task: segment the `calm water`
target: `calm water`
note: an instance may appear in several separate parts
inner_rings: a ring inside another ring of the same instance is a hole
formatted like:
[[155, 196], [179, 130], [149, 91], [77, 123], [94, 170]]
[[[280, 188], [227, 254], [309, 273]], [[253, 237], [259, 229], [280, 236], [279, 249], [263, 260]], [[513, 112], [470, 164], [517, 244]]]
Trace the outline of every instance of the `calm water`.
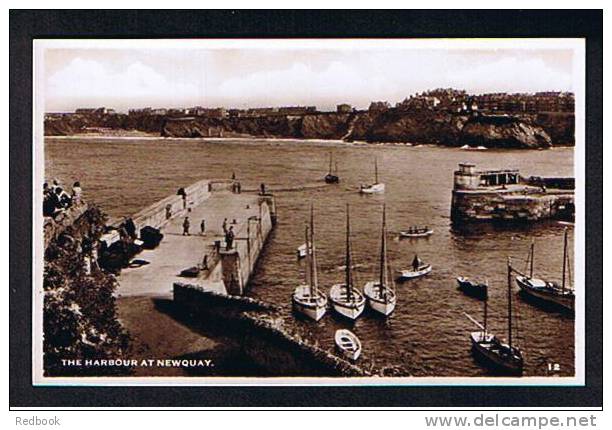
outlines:
[[[491, 286], [489, 304], [490, 325], [496, 334], [506, 337], [506, 257], [511, 256], [518, 267], [523, 268], [531, 240], [536, 239], [536, 273], [542, 277], [561, 280], [563, 226], [554, 223], [508, 228], [484, 226], [460, 232], [451, 228], [449, 217], [453, 172], [460, 161], [472, 161], [480, 168], [517, 167], [525, 175], [573, 175], [573, 149], [565, 148], [543, 151], [496, 151], [468, 152], [457, 149], [422, 146], [361, 146], [297, 141], [209, 142], [193, 140], [74, 140], [46, 139], [46, 177], [81, 181], [86, 199], [97, 203], [111, 216], [128, 215], [201, 178], [229, 178], [234, 170], [245, 188], [256, 188], [262, 181], [271, 189], [321, 183], [326, 172], [330, 146], [338, 159], [341, 183], [316, 189], [276, 192], [279, 224], [271, 236], [249, 291], [251, 296], [283, 305], [283, 317], [298, 330], [304, 332], [324, 348], [333, 348], [333, 332], [340, 327], [350, 327], [362, 340], [365, 360], [405, 375], [426, 376], [475, 376], [488, 374], [471, 357], [468, 333], [475, 328], [462, 312], [482, 320], [482, 302], [464, 295], [456, 289], [455, 276], [460, 275], [488, 279]], [[353, 324], [328, 314], [318, 323], [295, 319], [291, 311], [290, 296], [296, 284], [304, 279], [304, 265], [296, 261], [295, 248], [303, 242], [304, 227], [311, 201], [315, 206], [320, 285], [325, 289], [343, 279], [345, 205], [351, 206], [353, 259], [360, 266], [354, 277], [359, 286], [376, 277], [382, 204], [386, 202], [389, 237], [389, 256], [392, 269], [407, 268], [415, 253], [434, 266], [430, 276], [397, 285], [398, 305], [393, 315], [387, 320], [366, 313]], [[546, 375], [547, 363], [559, 363], [562, 375], [574, 375], [574, 320], [536, 307], [513, 295], [518, 315], [519, 339], [525, 354], [527, 375]], [[375, 156], [378, 161], [380, 176], [387, 186], [385, 195], [363, 196], [356, 192], [358, 184], [372, 180]], [[435, 234], [427, 240], [397, 240], [397, 232], [413, 224], [426, 224], [434, 228]], [[570, 245], [574, 234], [570, 229]]]

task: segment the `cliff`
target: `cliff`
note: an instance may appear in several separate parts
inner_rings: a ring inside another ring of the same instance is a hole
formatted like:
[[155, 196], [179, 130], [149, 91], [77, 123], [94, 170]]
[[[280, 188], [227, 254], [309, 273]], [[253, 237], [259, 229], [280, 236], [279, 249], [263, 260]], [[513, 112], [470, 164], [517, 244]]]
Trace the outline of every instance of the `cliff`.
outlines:
[[515, 117], [503, 116], [473, 116], [463, 126], [459, 139], [459, 145], [482, 146], [496, 148], [525, 148], [529, 149], [542, 148], [547, 148], [552, 146], [552, 141], [549, 135], [540, 127], [527, 121]]
[[532, 117], [468, 115], [429, 110], [407, 111], [388, 109], [380, 112], [372, 111], [363, 111], [351, 113], [317, 113], [298, 116], [290, 115], [277, 115], [215, 118], [198, 116], [177, 118], [154, 115], [143, 115], [137, 116], [120, 114], [100, 115], [70, 115], [45, 121], [45, 134], [52, 136], [85, 133], [96, 129], [117, 130], [135, 130], [158, 134], [164, 137], [197, 138], [208, 137], [244, 137], [310, 139], [342, 139], [350, 141], [357, 140], [371, 142], [408, 142], [454, 146], [471, 145], [501, 148], [546, 148], [554, 144], [573, 145], [574, 133], [573, 114], [542, 114]]

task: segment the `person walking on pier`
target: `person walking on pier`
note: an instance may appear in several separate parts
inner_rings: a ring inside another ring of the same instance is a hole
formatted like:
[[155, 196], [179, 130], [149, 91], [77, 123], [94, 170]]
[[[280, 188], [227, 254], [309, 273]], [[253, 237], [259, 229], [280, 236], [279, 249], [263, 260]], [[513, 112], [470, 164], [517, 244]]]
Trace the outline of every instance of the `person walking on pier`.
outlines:
[[187, 236], [191, 235], [189, 233], [190, 224], [189, 217], [185, 217], [183, 224], [183, 235], [187, 235]]
[[228, 251], [232, 249], [234, 238], [233, 226], [230, 226], [230, 227], [225, 236], [226, 246], [226, 250], [228, 250]]
[[206, 226], [205, 219], [202, 219], [201, 223], [200, 224], [200, 234], [203, 235], [205, 234]]

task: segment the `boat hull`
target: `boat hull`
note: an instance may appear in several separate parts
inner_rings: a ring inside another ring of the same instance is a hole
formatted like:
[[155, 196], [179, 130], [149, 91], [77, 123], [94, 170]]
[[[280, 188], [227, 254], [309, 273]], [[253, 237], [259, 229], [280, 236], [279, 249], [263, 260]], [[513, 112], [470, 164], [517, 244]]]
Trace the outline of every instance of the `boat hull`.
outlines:
[[476, 283], [470, 281], [466, 278], [458, 277], [457, 280], [458, 288], [467, 295], [478, 298], [482, 299], [486, 299], [488, 292], [488, 288], [486, 284]]
[[292, 298], [293, 310], [315, 321], [318, 321], [325, 315], [327, 307], [327, 298], [323, 293], [318, 290], [315, 290], [314, 298], [310, 294], [310, 287], [307, 285], [299, 285], [294, 291]]
[[324, 179], [326, 183], [330, 184], [339, 183], [339, 177], [335, 175], [329, 174], [327, 175], [326, 175]]
[[365, 308], [365, 299], [361, 292], [354, 288], [351, 289], [352, 295], [351, 299], [348, 298], [346, 294], [346, 289], [344, 284], [337, 284], [332, 286], [329, 295], [329, 301], [331, 304], [334, 311], [340, 315], [353, 320], [357, 319], [363, 312]]
[[365, 194], [370, 194], [383, 193], [385, 190], [385, 184], [381, 183], [376, 183], [378, 184], [374, 184], [366, 186], [362, 186], [360, 189], [360, 193]]
[[424, 232], [411, 233], [407, 231], [400, 231], [399, 236], [405, 238], [422, 238], [431, 236], [433, 234], [433, 230], [429, 229], [431, 230], [423, 231]]
[[572, 292], [563, 293], [556, 288], [552, 287], [544, 281], [536, 279], [531, 279], [525, 276], [518, 275], [515, 279], [522, 293], [540, 302], [551, 305], [566, 311], [574, 312], [575, 296]]
[[488, 333], [485, 336], [482, 331], [478, 332], [472, 332], [470, 336], [473, 352], [476, 358], [489, 368], [500, 373], [518, 376], [522, 375], [523, 369], [523, 360], [522, 356], [516, 356], [514, 347], [511, 355], [508, 345], [503, 344], [496, 339], [492, 334]]
[[407, 280], [416, 278], [424, 276], [428, 274], [432, 271], [432, 266], [429, 264], [424, 267], [416, 271], [412, 270], [398, 270], [397, 273], [399, 279], [403, 280]]
[[362, 349], [360, 341], [356, 335], [350, 331], [345, 329], [341, 329], [336, 331], [334, 338], [336, 346], [336, 348], [340, 351], [342, 355], [351, 360], [355, 361], [359, 358]]
[[364, 295], [366, 298], [368, 307], [374, 311], [383, 315], [386, 316], [390, 315], [394, 310], [396, 305], [396, 295], [394, 291], [385, 287], [386, 299], [382, 297], [379, 291], [379, 283], [371, 281], [364, 286]]

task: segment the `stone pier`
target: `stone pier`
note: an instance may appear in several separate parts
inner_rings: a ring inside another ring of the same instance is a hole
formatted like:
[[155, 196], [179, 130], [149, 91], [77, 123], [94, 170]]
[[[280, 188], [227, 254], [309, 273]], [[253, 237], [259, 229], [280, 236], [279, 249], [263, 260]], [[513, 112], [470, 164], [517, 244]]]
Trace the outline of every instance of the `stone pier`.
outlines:
[[[242, 295], [255, 267], [257, 260], [275, 220], [274, 196], [235, 192], [234, 181], [201, 181], [185, 189], [186, 199], [180, 195], [170, 196], [141, 211], [133, 217], [138, 232], [144, 225], [159, 228], [164, 237], [157, 248], [143, 250], [133, 258], [130, 267], [123, 269], [118, 277], [118, 296], [141, 296], [172, 297], [172, 287], [175, 282], [188, 282], [205, 290], [221, 294]], [[231, 249], [227, 246], [222, 226], [225, 219], [228, 228], [233, 227], [235, 239]], [[190, 224], [189, 235], [183, 235], [183, 223], [188, 216]], [[205, 232], [200, 232], [201, 221], [205, 220]]]
[[451, 220], [456, 223], [475, 221], [536, 221], [546, 219], [554, 219], [573, 220], [575, 211], [574, 200], [574, 178], [522, 177], [517, 169], [476, 170], [474, 165], [470, 163], [462, 163], [454, 174], [454, 187], [452, 192], [451, 215]]

